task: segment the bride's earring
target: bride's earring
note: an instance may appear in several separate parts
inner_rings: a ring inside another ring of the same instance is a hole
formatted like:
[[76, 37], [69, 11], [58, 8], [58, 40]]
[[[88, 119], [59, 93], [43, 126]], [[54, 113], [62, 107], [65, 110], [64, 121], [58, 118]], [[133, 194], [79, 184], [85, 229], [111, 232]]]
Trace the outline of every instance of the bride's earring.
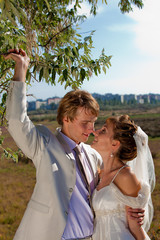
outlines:
[[114, 157], [113, 153], [111, 153], [110, 156], [112, 159]]

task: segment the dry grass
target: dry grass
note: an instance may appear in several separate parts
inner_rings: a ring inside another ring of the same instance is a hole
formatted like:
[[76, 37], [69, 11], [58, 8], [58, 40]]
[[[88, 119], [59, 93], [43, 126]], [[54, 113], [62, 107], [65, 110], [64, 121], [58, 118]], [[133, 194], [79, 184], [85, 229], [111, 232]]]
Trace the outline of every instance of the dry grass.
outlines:
[[0, 163], [0, 240], [9, 240], [13, 239], [14, 234], [19, 224], [25, 209], [28, 201], [30, 198], [35, 182], [35, 170], [32, 164], [28, 164], [20, 163], [16, 164], [12, 161], [5, 160], [1, 160]]
[[150, 236], [152, 240], [159, 240], [160, 238], [160, 197], [159, 199], [160, 195], [160, 139], [150, 139], [149, 142], [150, 147], [154, 161], [156, 177], [156, 185], [152, 195], [152, 197], [154, 208], [154, 216], [149, 233], [149, 237]]

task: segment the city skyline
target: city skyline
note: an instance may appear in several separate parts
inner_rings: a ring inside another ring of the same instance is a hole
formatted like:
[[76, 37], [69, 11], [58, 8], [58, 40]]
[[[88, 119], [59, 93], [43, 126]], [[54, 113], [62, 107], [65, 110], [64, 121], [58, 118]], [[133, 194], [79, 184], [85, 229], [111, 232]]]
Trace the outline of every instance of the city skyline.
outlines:
[[[160, 101], [160, 94], [123, 94], [125, 95], [107, 93], [103, 94], [93, 93], [93, 97], [98, 101], [100, 100], [105, 101], [105, 100], [110, 102], [111, 101], [117, 101], [123, 104], [124, 103], [130, 104], [136, 103], [136, 102], [140, 104], [149, 103], [159, 103]], [[51, 109], [51, 105], [54, 104], [54, 105], [58, 105], [61, 99], [61, 97], [57, 96], [53, 97], [51, 97], [44, 99], [37, 99], [33, 101], [28, 101], [28, 110], [33, 110], [41, 108], [42, 105], [45, 108]]]
[[[145, 94], [118, 94], [106, 93], [102, 94], [96, 93], [92, 93], [93, 97], [97, 98], [106, 99], [111, 99], [115, 97], [115, 98], [118, 97], [122, 100], [123, 99], [128, 99], [126, 100], [133, 98], [136, 100], [139, 100], [141, 98], [143, 99], [148, 98], [148, 100], [152, 98], [156, 99], [156, 100], [160, 101], [160, 94], [151, 93]], [[41, 98], [33, 100], [34, 101], [27, 101], [30, 102], [47, 102], [48, 106], [49, 105], [52, 103], [58, 104], [60, 101], [62, 97], [56, 96], [52, 96], [52, 97], [50, 96], [45, 99], [41, 99]]]

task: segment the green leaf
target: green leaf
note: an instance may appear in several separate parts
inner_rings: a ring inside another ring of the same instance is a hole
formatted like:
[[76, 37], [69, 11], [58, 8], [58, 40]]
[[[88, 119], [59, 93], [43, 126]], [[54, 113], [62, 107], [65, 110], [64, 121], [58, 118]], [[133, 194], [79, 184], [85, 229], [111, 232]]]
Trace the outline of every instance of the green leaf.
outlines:
[[85, 79], [86, 73], [85, 69], [82, 68], [80, 71], [80, 77], [82, 81]]
[[18, 163], [18, 154], [17, 153], [13, 153], [11, 159], [12, 157], [13, 161], [16, 161], [14, 162]]
[[81, 38], [82, 36], [81, 35], [77, 33], [76, 36], [77, 36]]
[[68, 57], [69, 56], [69, 52], [70, 52], [68, 48], [65, 48], [65, 53]]
[[96, 76], [98, 76], [97, 69], [98, 71], [97, 67], [94, 67], [94, 72]]
[[40, 71], [39, 78], [39, 82], [41, 82], [43, 75], [43, 66]]
[[62, 78], [63, 80], [63, 75], [61, 75], [58, 80], [58, 82], [62, 84], [63, 83]]
[[84, 42], [85, 40], [86, 42], [91, 39], [91, 36], [88, 36], [84, 38]]
[[47, 0], [45, 0], [47, 7], [50, 13], [50, 10], [51, 12], [50, 6]]
[[103, 68], [102, 68], [104, 73], [106, 74], [106, 69], [104, 65]]
[[55, 83], [56, 73], [55, 69], [53, 67], [52, 72], [52, 83]]
[[43, 69], [43, 79], [44, 77], [46, 81], [48, 84], [49, 73], [48, 68], [45, 66]]
[[37, 67], [37, 65], [34, 65], [33, 72], [34, 73], [36, 71]]
[[4, 140], [4, 137], [0, 137], [0, 145], [2, 145]]
[[77, 50], [76, 47], [73, 46], [72, 51], [73, 55], [78, 57], [79, 55]]
[[63, 76], [65, 80], [66, 82], [67, 80], [68, 74], [68, 70], [66, 69], [64, 70], [63, 71]]

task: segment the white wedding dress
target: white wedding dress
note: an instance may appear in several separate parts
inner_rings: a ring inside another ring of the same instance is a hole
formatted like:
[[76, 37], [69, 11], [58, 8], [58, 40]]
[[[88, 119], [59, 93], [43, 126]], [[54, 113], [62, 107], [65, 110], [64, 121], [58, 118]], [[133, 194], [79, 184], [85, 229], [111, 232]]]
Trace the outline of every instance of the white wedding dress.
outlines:
[[[147, 184], [141, 182], [141, 189], [137, 197], [132, 197], [124, 195], [117, 187], [113, 182], [114, 178], [111, 183], [107, 186], [99, 190], [95, 189], [93, 193], [92, 201], [96, 216], [93, 236], [93, 240], [133, 240], [135, 239], [130, 232], [128, 228], [126, 217], [125, 206], [129, 206], [133, 208], [144, 208], [144, 207], [148, 200], [150, 189]], [[148, 235], [145, 232], [146, 236], [146, 240], [150, 239]]]

